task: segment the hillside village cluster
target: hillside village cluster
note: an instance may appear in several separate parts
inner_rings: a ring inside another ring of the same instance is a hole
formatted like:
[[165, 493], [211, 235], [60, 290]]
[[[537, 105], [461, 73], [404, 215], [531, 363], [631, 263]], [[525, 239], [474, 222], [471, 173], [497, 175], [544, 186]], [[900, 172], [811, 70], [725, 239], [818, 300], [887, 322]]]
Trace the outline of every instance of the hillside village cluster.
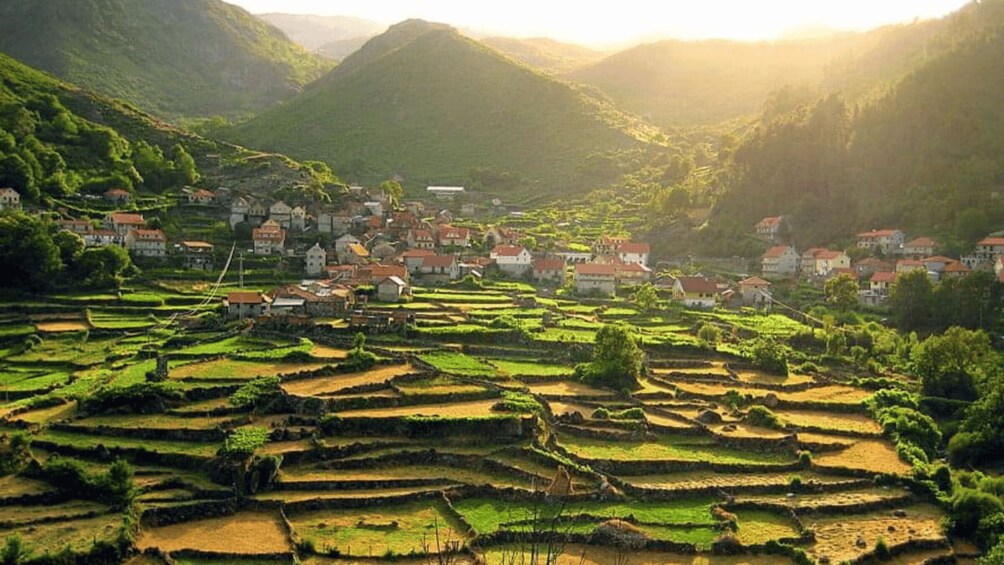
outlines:
[[[380, 302], [396, 303], [410, 296], [412, 281], [435, 284], [490, 275], [555, 287], [565, 286], [571, 270], [571, 286], [579, 296], [610, 296], [621, 286], [652, 282], [672, 294], [673, 299], [690, 308], [712, 308], [719, 305], [770, 307], [772, 282], [801, 278], [821, 286], [830, 278], [846, 274], [863, 282], [859, 297], [864, 305], [882, 305], [888, 298], [890, 289], [899, 274], [922, 269], [934, 280], [963, 276], [974, 270], [992, 270], [1004, 282], [1004, 237], [989, 237], [977, 243], [972, 253], [958, 259], [934, 254], [938, 244], [927, 236], [908, 239], [901, 229], [882, 229], [857, 234], [857, 246], [864, 256], [856, 262], [844, 251], [815, 247], [800, 252], [784, 242], [785, 217], [766, 217], [754, 226], [757, 237], [774, 244], [761, 257], [761, 276], [747, 277], [737, 283], [718, 278], [699, 276], [655, 276], [650, 265], [650, 244], [612, 235], [600, 236], [587, 251], [556, 246], [546, 252], [528, 248], [525, 233], [497, 225], [481, 230], [453, 225], [456, 213], [471, 214], [470, 205], [454, 206], [454, 201], [466, 191], [461, 187], [428, 187], [426, 202], [410, 201], [396, 208], [388, 195], [353, 185], [343, 206], [335, 211], [318, 205], [291, 206], [280, 199], [269, 203], [227, 190], [185, 189], [181, 200], [187, 205], [214, 209], [227, 218], [232, 229], [243, 223], [251, 226], [252, 255], [303, 259], [305, 279], [298, 285], [285, 286], [268, 293], [234, 291], [224, 301], [231, 316], [295, 315], [342, 318], [371, 296]], [[89, 220], [64, 216], [56, 221], [61, 228], [81, 235], [87, 247], [118, 245], [127, 249], [134, 258], [153, 259], [179, 256], [184, 268], [210, 270], [216, 268], [213, 243], [183, 239], [171, 247], [163, 230], [149, 228], [147, 219], [138, 212], [111, 211], [97, 224]], [[292, 244], [290, 234], [308, 235], [312, 230], [334, 240], [333, 246]], [[21, 209], [20, 196], [14, 189], [0, 188], [0, 209]], [[125, 190], [111, 189], [102, 198], [118, 208], [129, 204], [133, 196]], [[368, 287], [365, 296], [357, 296], [359, 287]]]

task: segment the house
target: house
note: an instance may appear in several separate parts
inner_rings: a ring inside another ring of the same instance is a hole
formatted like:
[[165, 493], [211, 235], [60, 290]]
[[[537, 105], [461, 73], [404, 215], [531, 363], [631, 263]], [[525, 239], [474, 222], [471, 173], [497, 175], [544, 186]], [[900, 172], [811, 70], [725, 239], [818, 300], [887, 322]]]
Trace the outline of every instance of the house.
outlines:
[[470, 230], [467, 228], [461, 228], [444, 225], [439, 227], [439, 245], [442, 247], [458, 247], [465, 248], [470, 246]]
[[269, 209], [269, 219], [273, 220], [279, 224], [282, 228], [289, 229], [291, 226], [291, 220], [292, 208], [282, 200], [280, 200], [272, 204]]
[[963, 263], [972, 270], [988, 270], [992, 268], [998, 257], [1004, 255], [1004, 237], [988, 237], [976, 243], [973, 253], [962, 258]]
[[618, 284], [635, 284], [649, 281], [652, 276], [652, 270], [642, 263], [624, 263], [619, 261], [612, 263], [616, 266], [617, 280]]
[[879, 251], [886, 254], [891, 253], [899, 253], [904, 243], [905, 236], [903, 232], [897, 229], [882, 229], [880, 230], [874, 230], [857, 234], [857, 246], [874, 252]]
[[581, 263], [575, 265], [573, 276], [574, 285], [577, 293], [582, 294], [598, 293], [605, 295], [611, 295], [615, 293], [617, 276], [617, 265], [594, 263]]
[[269, 304], [269, 298], [259, 292], [253, 291], [235, 291], [229, 293], [225, 301], [229, 317], [242, 319], [249, 318], [256, 318], [264, 315], [268, 312]]
[[430, 256], [437, 255], [433, 251], [425, 249], [409, 249], [398, 258], [403, 261], [408, 272], [413, 274], [419, 272], [424, 258]]
[[772, 298], [770, 292], [772, 284], [768, 281], [759, 277], [750, 277], [738, 282], [739, 294], [743, 304], [758, 307], [770, 304]]
[[125, 213], [116, 212], [109, 214], [104, 218], [103, 225], [106, 229], [114, 231], [120, 236], [124, 238], [129, 231], [136, 229], [143, 229], [146, 225], [146, 221], [141, 214]]
[[532, 254], [522, 246], [500, 245], [492, 249], [490, 253], [490, 259], [495, 263], [499, 270], [509, 276], [518, 277], [522, 276], [528, 273], [532, 267]]
[[11, 188], [0, 188], [0, 210], [20, 210], [22, 207], [20, 194], [15, 190]]
[[593, 254], [597, 256], [612, 256], [617, 254], [617, 251], [622, 244], [626, 243], [630, 240], [626, 237], [604, 236], [599, 237], [593, 244], [592, 249]]
[[647, 265], [649, 260], [650, 246], [648, 243], [640, 242], [624, 242], [617, 247], [617, 255], [620, 260], [626, 264], [636, 264]]
[[934, 255], [937, 243], [929, 237], [918, 237], [908, 242], [904, 243], [901, 252], [902, 255], [911, 257], [917, 259]]
[[384, 213], [384, 203], [377, 201], [368, 201], [363, 203], [364, 206], [368, 211], [371, 216], [382, 217]]
[[920, 260], [906, 259], [900, 259], [896, 264], [895, 273], [900, 274], [915, 271], [922, 271], [927, 272], [927, 268], [924, 262]]
[[166, 239], [162, 230], [133, 229], [128, 232], [124, 239], [125, 247], [134, 255], [138, 257], [162, 257], [166, 256]]
[[379, 241], [373, 245], [370, 251], [371, 255], [375, 260], [382, 261], [389, 260], [398, 255], [399, 252], [397, 247], [390, 243], [385, 241]]
[[273, 296], [269, 309], [270, 316], [307, 316], [306, 304], [306, 300], [299, 297], [279, 297]]
[[930, 272], [941, 273], [948, 265], [959, 262], [956, 259], [944, 256], [932, 256], [930, 257], [925, 257], [921, 260], [924, 264], [925, 268]]
[[346, 234], [352, 226], [352, 216], [344, 212], [334, 213], [322, 212], [317, 215], [317, 228], [322, 233], [332, 233], [340, 236]]
[[465, 191], [465, 187], [449, 186], [427, 186], [427, 194], [441, 201], [453, 201], [456, 197], [464, 195]]
[[567, 250], [569, 251], [559, 251], [554, 254], [563, 259], [566, 263], [571, 264], [586, 263], [591, 261], [593, 257], [592, 252], [574, 251]]
[[761, 258], [762, 270], [763, 277], [776, 279], [783, 278], [788, 278], [794, 276], [798, 271], [800, 259], [799, 255], [793, 247], [789, 246], [776, 246], [767, 250]]
[[369, 251], [362, 244], [349, 244], [343, 255], [339, 257], [340, 262], [345, 263], [358, 265], [368, 261], [370, 257]]
[[429, 277], [444, 280], [455, 280], [459, 278], [459, 263], [455, 255], [432, 255], [423, 258], [419, 272], [425, 277]]
[[258, 201], [253, 201], [249, 203], [248, 220], [252, 225], [260, 225], [265, 219], [268, 214], [268, 210], [262, 202]]
[[306, 227], [306, 223], [307, 211], [301, 206], [295, 206], [290, 213], [290, 223], [291, 229], [299, 231], [304, 231]]
[[116, 204], [126, 204], [132, 200], [132, 194], [121, 188], [114, 188], [104, 192], [103, 197], [106, 201]]
[[435, 222], [437, 225], [452, 224], [454, 220], [454, 216], [452, 212], [444, 209], [437, 213], [435, 218]]
[[485, 234], [485, 241], [487, 246], [492, 247], [499, 245], [517, 245], [524, 236], [522, 232], [505, 227], [498, 226], [490, 228]]
[[956, 261], [945, 265], [940, 274], [942, 278], [961, 278], [971, 273], [971, 270], [959, 261]]
[[214, 266], [213, 255], [214, 246], [208, 242], [200, 241], [182, 241], [179, 246], [181, 252], [184, 260], [185, 267], [191, 269], [212, 270]]
[[118, 234], [118, 233], [112, 230], [93, 230], [84, 234], [83, 236], [86, 247], [100, 247], [117, 244], [123, 239]]
[[688, 308], [711, 309], [715, 307], [719, 290], [717, 284], [714, 280], [703, 277], [678, 277], [673, 286], [673, 298]]
[[246, 199], [240, 196], [232, 200], [230, 207], [230, 217], [229, 222], [232, 230], [237, 224], [241, 223], [248, 222], [250, 213], [250, 205]]
[[404, 203], [404, 207], [407, 212], [412, 214], [417, 217], [422, 217], [425, 213], [425, 206], [422, 202], [416, 201], [409, 201]]
[[271, 255], [277, 253], [284, 253], [285, 249], [285, 245], [286, 231], [278, 227], [273, 223], [266, 222], [261, 228], [256, 228], [252, 230], [253, 249], [255, 255]]
[[57, 225], [63, 230], [78, 234], [79, 235], [83, 235], [93, 231], [93, 226], [89, 221], [85, 220], [65, 219], [57, 220]]
[[881, 297], [887, 297], [891, 288], [895, 281], [898, 275], [896, 272], [884, 271], [873, 273], [869, 280], [869, 290], [875, 295]]
[[362, 243], [360, 239], [350, 234], [345, 234], [335, 240], [335, 249], [336, 255], [340, 258], [347, 252], [350, 245]]
[[862, 277], [869, 276], [873, 273], [878, 272], [890, 272], [895, 270], [895, 265], [891, 262], [874, 257], [867, 257], [853, 264], [858, 277]]
[[322, 274], [327, 264], [327, 251], [317, 242], [314, 246], [307, 250], [305, 260], [305, 271], [308, 276], [318, 276]]
[[414, 249], [433, 250], [435, 247], [435, 239], [432, 231], [423, 229], [413, 229], [408, 231], [407, 240], [407, 244], [410, 249]]
[[758, 237], [767, 241], [775, 242], [780, 240], [781, 228], [783, 220], [783, 216], [765, 217], [753, 227]]
[[832, 271], [840, 272], [841, 269], [851, 269], [851, 262], [849, 257], [845, 252], [818, 248], [813, 248], [802, 255], [802, 271], [804, 275], [811, 276], [826, 277], [830, 275]]
[[216, 195], [211, 191], [204, 189], [200, 189], [193, 192], [188, 193], [187, 196], [189, 204], [200, 205], [210, 205], [214, 203], [216, 199]]
[[410, 293], [410, 291], [407, 283], [398, 277], [392, 276], [384, 279], [377, 284], [376, 289], [377, 299], [383, 302], [396, 302]]
[[560, 286], [564, 285], [566, 277], [566, 265], [563, 259], [558, 258], [556, 259], [539, 259], [532, 262], [533, 281], [537, 283], [551, 283]]
[[329, 265], [325, 267], [325, 273], [329, 280], [329, 282], [336, 283], [348, 283], [355, 280], [358, 267], [354, 265]]

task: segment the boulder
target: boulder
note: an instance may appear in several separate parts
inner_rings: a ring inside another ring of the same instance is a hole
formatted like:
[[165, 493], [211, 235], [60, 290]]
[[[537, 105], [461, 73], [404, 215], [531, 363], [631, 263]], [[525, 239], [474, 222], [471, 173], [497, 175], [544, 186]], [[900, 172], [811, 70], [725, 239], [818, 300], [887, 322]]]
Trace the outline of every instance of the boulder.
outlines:
[[626, 521], [618, 519], [612, 519], [600, 523], [595, 529], [593, 533], [594, 537], [607, 545], [613, 545], [620, 548], [627, 549], [641, 549], [645, 547], [649, 540], [648, 536], [638, 527]]
[[713, 410], [708, 409], [704, 409], [697, 415], [696, 420], [704, 424], [714, 424], [721, 423], [723, 420], [721, 415]]
[[779, 404], [779, 400], [777, 396], [774, 392], [769, 392], [763, 397], [762, 404], [766, 407], [772, 409], [776, 408]]

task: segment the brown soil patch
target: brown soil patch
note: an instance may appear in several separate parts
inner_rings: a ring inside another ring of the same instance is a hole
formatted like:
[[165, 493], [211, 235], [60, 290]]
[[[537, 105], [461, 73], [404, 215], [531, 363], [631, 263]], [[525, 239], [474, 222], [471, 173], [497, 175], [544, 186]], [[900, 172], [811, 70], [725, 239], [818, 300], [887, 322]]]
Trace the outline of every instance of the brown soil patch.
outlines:
[[[865, 515], [852, 515], [832, 516], [816, 519], [808, 517], [805, 524], [816, 532], [816, 543], [806, 548], [807, 552], [817, 558], [824, 556], [829, 557], [831, 562], [838, 563], [855, 559], [859, 556], [874, 549], [876, 543], [881, 536], [889, 546], [899, 545], [909, 540], [936, 540], [945, 538], [939, 522], [944, 512], [932, 505], [923, 504], [906, 508], [906, 518], [897, 518], [892, 515], [892, 509]], [[859, 537], [864, 540], [865, 548], [857, 547], [855, 543]]]
[[753, 370], [741, 370], [736, 372], [739, 381], [749, 383], [776, 385], [795, 385], [815, 381], [811, 376], [791, 374], [784, 376], [775, 375]]
[[829, 467], [842, 467], [866, 470], [873, 473], [891, 473], [901, 475], [909, 474], [911, 467], [900, 459], [894, 447], [886, 442], [878, 440], [860, 440], [849, 447], [838, 452], [829, 452], [816, 455], [812, 458], [814, 465], [824, 468]]
[[348, 354], [348, 350], [315, 344], [310, 351], [310, 354], [317, 358], [334, 359], [345, 359]]
[[46, 333], [54, 333], [77, 332], [89, 330], [90, 326], [86, 322], [77, 320], [65, 320], [61, 321], [41, 322], [36, 322], [35, 325], [38, 331]]
[[694, 426], [678, 420], [663, 416], [647, 412], [646, 413], [646, 419], [652, 424], [664, 427], [680, 429], [689, 429], [694, 428]]
[[791, 476], [798, 475], [804, 483], [815, 481], [821, 484], [839, 484], [853, 482], [853, 478], [840, 477], [821, 475], [816, 473], [800, 471], [789, 474], [783, 473], [713, 473], [705, 471], [691, 471], [678, 473], [655, 475], [621, 476], [619, 478], [638, 487], [671, 490], [686, 490], [698, 488], [717, 488], [728, 490], [733, 487], [781, 485], [788, 484]]
[[[644, 551], [627, 551], [601, 546], [575, 546], [569, 545], [557, 560], [555, 565], [608, 565], [616, 563], [627, 565], [776, 565], [790, 562], [778, 556], [715, 556], [707, 554], [689, 555]], [[510, 561], [502, 559], [502, 550], [498, 548], [491, 548], [486, 555], [486, 565], [501, 565]]]
[[278, 516], [272, 513], [256, 512], [242, 512], [231, 516], [187, 522], [156, 528], [144, 528], [136, 545], [141, 551], [152, 546], [168, 552], [183, 549], [194, 549], [212, 552], [254, 554], [277, 553], [291, 550], [291, 543], [281, 524]]
[[338, 412], [338, 416], [343, 418], [360, 417], [382, 417], [386, 418], [407, 416], [448, 417], [469, 417], [486, 416], [499, 413], [490, 410], [499, 400], [493, 399], [478, 401], [395, 407], [371, 409], [363, 409]]
[[37, 424], [42, 424], [67, 419], [75, 415], [77, 411], [77, 403], [75, 401], [46, 408], [25, 412], [11, 418], [12, 421], [16, 421]]
[[805, 432], [799, 432], [796, 434], [799, 441], [804, 443], [817, 444], [832, 446], [843, 448], [849, 447], [855, 443], [857, 439], [851, 437], [828, 434]]
[[784, 505], [791, 508], [806, 509], [815, 508], [823, 506], [850, 506], [883, 501], [904, 500], [910, 497], [910, 493], [898, 488], [877, 488], [872, 488], [842, 492], [815, 494], [802, 494], [792, 497], [781, 494], [740, 496], [736, 498], [740, 501], [750, 501]]
[[566, 381], [551, 382], [531, 384], [527, 386], [533, 393], [554, 396], [602, 397], [608, 397], [613, 396], [612, 392], [600, 389], [594, 388], [578, 382]]
[[440, 486], [370, 489], [334, 490], [306, 490], [274, 491], [256, 496], [257, 500], [275, 500], [287, 502], [294, 502], [319, 499], [323, 500], [364, 499], [401, 496], [425, 492], [437, 491], [458, 486], [453, 484], [447, 484]]
[[372, 370], [359, 373], [347, 373], [286, 382], [281, 385], [287, 393], [300, 396], [314, 396], [331, 394], [341, 390], [358, 386], [387, 382], [396, 377], [416, 372], [415, 368], [409, 364], [395, 365], [380, 366]]
[[19, 476], [5, 476], [0, 478], [0, 498], [13, 498], [26, 495], [30, 495], [41, 494], [53, 490], [46, 482], [23, 478]]
[[[711, 430], [715, 433], [725, 437], [752, 438], [779, 439], [791, 434], [790, 433], [761, 427], [751, 426], [739, 423], [733, 424], [724, 424], [711, 426]], [[727, 425], [735, 426], [735, 430], [729, 431], [722, 430]]]
[[882, 431], [881, 426], [869, 417], [862, 414], [828, 412], [816, 411], [777, 410], [777, 415], [784, 421], [795, 426], [810, 426], [827, 429], [875, 434], [880, 435]]

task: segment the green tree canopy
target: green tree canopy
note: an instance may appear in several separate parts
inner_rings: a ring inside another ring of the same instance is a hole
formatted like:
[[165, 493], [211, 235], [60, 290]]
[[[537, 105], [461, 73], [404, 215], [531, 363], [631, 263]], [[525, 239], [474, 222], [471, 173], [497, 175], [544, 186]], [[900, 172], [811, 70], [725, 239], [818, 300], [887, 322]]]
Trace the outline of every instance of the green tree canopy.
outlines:
[[638, 388], [644, 354], [638, 344], [638, 340], [631, 332], [629, 327], [619, 324], [605, 325], [597, 332], [592, 362], [579, 365], [576, 369], [577, 377], [590, 384], [620, 390]]
[[0, 280], [0, 285], [35, 290], [41, 290], [49, 287], [63, 266], [60, 249], [53, 240], [51, 231], [53, 227], [50, 222], [18, 212], [0, 212], [0, 273], [4, 273]]
[[827, 302], [842, 312], [848, 310], [857, 304], [859, 287], [857, 280], [852, 276], [848, 274], [842, 274], [828, 280], [825, 285], [824, 290]]
[[952, 326], [943, 335], [932, 335], [915, 347], [911, 353], [911, 358], [916, 374], [922, 379], [922, 388], [924, 395], [965, 400], [974, 400], [977, 395], [977, 384], [992, 371], [993, 366], [999, 362], [999, 356], [992, 351], [988, 335], [981, 331], [974, 331]]

